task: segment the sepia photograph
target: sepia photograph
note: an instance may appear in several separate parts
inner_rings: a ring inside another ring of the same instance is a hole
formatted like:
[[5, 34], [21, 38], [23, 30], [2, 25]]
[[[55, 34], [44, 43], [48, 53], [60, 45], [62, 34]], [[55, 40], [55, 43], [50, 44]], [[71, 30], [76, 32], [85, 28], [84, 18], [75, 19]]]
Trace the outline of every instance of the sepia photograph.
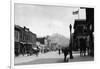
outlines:
[[94, 8], [90, 7], [86, 7], [66, 6], [52, 5], [34, 4], [16, 3], [14, 3], [14, 52], [13, 50], [14, 56], [14, 66], [25, 65], [45, 64], [56, 63], [66, 63], [79, 62], [90, 61], [94, 61], [94, 21]]

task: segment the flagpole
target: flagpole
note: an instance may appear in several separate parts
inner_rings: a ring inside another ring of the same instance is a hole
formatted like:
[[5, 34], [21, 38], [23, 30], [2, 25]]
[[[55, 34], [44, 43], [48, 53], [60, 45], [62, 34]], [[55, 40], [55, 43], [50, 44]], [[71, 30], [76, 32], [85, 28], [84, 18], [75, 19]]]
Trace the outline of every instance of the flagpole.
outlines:
[[[78, 14], [78, 21], [80, 19], [79, 15], [79, 11]], [[78, 12], [80, 8], [79, 6], [78, 10]]]

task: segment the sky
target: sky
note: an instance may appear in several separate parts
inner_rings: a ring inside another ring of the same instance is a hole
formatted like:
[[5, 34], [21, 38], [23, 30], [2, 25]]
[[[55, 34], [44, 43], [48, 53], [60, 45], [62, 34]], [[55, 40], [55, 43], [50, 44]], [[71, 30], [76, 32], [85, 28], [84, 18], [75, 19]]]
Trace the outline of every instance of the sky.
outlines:
[[[79, 9], [79, 7], [62, 6], [44, 5], [28, 4], [23, 4], [15, 3], [14, 6], [14, 20], [15, 24], [21, 26], [21, 27], [26, 26], [28, 28], [39, 37], [41, 37], [54, 34], [55, 33], [61, 34], [62, 35], [68, 38], [70, 38], [70, 33], [69, 26], [71, 23], [72, 27], [72, 32], [74, 32], [73, 26], [74, 24], [75, 19], [86, 19], [86, 15], [84, 14], [86, 14], [85, 9]], [[79, 10], [79, 13], [75, 15], [73, 15], [73, 12]]]

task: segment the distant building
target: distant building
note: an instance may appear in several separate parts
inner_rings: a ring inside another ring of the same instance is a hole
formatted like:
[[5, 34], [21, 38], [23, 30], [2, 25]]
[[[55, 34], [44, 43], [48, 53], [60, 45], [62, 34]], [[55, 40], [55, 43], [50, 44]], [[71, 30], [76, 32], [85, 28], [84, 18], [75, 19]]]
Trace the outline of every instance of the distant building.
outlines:
[[29, 29], [24, 26], [24, 28], [21, 27], [17, 25], [15, 25], [15, 53], [19, 54], [23, 54], [30, 53], [33, 46], [36, 46], [36, 34], [32, 33]]
[[40, 37], [36, 38], [36, 40], [42, 44], [45, 44], [45, 37]]

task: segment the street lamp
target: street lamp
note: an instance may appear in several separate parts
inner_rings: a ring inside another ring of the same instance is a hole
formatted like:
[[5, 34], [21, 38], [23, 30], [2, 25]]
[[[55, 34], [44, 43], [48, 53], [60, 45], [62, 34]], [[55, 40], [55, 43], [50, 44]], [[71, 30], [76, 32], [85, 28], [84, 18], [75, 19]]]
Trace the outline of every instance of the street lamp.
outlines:
[[70, 31], [70, 40], [69, 49], [70, 55], [70, 59], [73, 59], [72, 50], [72, 35], [71, 37], [72, 31], [72, 25], [70, 23], [69, 27]]

